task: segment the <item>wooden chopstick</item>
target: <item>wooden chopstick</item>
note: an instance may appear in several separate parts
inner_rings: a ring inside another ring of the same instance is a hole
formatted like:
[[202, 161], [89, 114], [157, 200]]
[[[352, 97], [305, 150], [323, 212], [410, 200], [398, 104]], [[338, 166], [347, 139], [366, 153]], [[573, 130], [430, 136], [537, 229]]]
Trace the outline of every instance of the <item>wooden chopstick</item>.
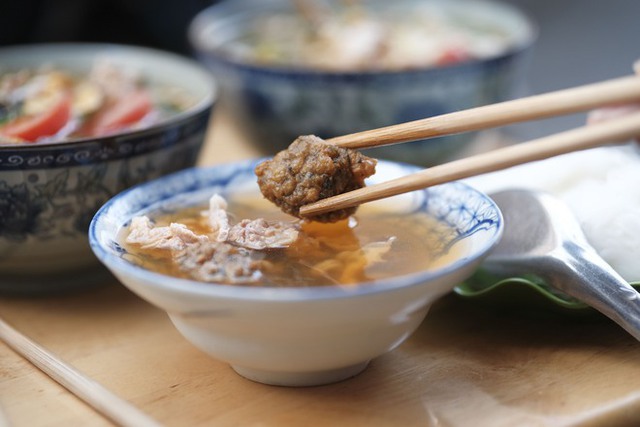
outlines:
[[4, 412], [2, 405], [0, 403], [0, 427], [9, 427], [10, 425], [9, 419], [8, 418]]
[[540, 160], [562, 154], [627, 140], [640, 135], [640, 113], [634, 113], [613, 120], [578, 128], [522, 143], [483, 153], [436, 166], [396, 179], [345, 193], [303, 206], [300, 210], [300, 216], [315, 215], [349, 207], [447, 182], [498, 170], [528, 162]]
[[0, 338], [10, 347], [52, 378], [112, 421], [121, 426], [142, 427], [160, 427], [159, 423], [128, 402], [115, 395], [98, 383], [88, 378], [72, 367], [62, 361], [54, 355], [16, 330], [0, 318]]
[[345, 148], [367, 148], [405, 142], [471, 131], [497, 127], [519, 122], [545, 118], [584, 111], [608, 105], [622, 104], [640, 100], [640, 76], [632, 75], [610, 80], [489, 105], [385, 127], [332, 138], [327, 141]]

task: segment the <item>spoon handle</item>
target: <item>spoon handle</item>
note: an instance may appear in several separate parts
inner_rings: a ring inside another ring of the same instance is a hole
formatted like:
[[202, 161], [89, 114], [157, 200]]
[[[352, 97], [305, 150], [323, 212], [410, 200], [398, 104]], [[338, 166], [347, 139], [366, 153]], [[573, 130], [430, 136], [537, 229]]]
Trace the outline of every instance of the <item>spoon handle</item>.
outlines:
[[640, 294], [589, 246], [584, 246], [570, 241], [563, 244], [566, 251], [560, 262], [548, 267], [552, 270], [564, 270], [555, 275], [551, 274], [547, 279], [551, 285], [591, 306], [613, 320], [638, 340], [640, 340]]

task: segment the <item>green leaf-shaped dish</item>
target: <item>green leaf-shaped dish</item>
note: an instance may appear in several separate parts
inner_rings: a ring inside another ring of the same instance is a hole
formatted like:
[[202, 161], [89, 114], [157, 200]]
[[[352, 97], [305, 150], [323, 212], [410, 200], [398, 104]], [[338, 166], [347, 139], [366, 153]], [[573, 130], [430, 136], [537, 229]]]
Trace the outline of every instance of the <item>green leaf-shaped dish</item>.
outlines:
[[[501, 278], [492, 275], [481, 269], [465, 282], [455, 288], [455, 293], [463, 297], [493, 304], [509, 306], [531, 306], [551, 308], [559, 308], [573, 311], [582, 310], [592, 310], [589, 306], [571, 297], [552, 288], [539, 278], [534, 276], [528, 276]], [[640, 282], [632, 282], [631, 284], [635, 289], [640, 290]]]

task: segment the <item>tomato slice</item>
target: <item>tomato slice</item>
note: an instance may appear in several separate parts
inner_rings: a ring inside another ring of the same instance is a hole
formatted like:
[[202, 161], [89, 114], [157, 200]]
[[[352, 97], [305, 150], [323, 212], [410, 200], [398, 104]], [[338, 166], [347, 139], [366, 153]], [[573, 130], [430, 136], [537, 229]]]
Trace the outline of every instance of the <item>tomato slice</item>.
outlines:
[[35, 142], [42, 137], [55, 135], [62, 127], [66, 125], [71, 116], [71, 96], [67, 94], [63, 94], [57, 102], [49, 109], [43, 113], [31, 116], [22, 116], [0, 127], [0, 135], [15, 139], [31, 142]]
[[79, 132], [83, 136], [100, 136], [112, 134], [131, 126], [139, 121], [143, 118], [152, 110], [153, 106], [151, 98], [148, 92], [142, 89], [138, 89], [121, 98], [110, 101], [107, 105], [100, 110], [92, 117], [88, 121]]
[[436, 61], [438, 65], [442, 66], [455, 64], [471, 59], [469, 52], [465, 49], [458, 47], [451, 47], [444, 51]]

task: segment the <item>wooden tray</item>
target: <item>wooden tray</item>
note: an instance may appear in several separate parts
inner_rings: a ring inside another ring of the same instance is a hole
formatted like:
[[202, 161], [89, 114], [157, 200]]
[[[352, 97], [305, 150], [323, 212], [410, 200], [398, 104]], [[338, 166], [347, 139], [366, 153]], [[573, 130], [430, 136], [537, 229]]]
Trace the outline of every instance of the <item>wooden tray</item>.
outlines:
[[[166, 426], [336, 426], [475, 426], [640, 425], [640, 343], [600, 314], [573, 316], [560, 313], [475, 303], [452, 294], [435, 304], [424, 323], [410, 339], [394, 351], [373, 361], [367, 370], [353, 379], [323, 387], [289, 388], [261, 385], [240, 377], [226, 365], [207, 356], [185, 341], [176, 331], [167, 316], [110, 279], [102, 287], [73, 295], [43, 298], [0, 298], [0, 313], [10, 324], [118, 395], [127, 399]], [[12, 426], [103, 426], [109, 422], [4, 345], [0, 343], [0, 405]], [[257, 155], [220, 116], [215, 118], [209, 142], [203, 154], [203, 165]]]

